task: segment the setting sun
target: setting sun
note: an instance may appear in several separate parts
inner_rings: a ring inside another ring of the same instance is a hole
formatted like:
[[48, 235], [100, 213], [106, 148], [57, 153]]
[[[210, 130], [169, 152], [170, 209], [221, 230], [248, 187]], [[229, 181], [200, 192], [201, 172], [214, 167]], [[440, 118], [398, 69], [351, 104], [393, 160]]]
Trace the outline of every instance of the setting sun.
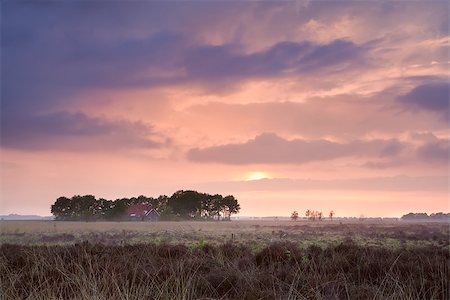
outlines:
[[259, 172], [252, 172], [248, 174], [245, 180], [248, 181], [264, 179], [269, 177], [267, 173], [257, 171]]

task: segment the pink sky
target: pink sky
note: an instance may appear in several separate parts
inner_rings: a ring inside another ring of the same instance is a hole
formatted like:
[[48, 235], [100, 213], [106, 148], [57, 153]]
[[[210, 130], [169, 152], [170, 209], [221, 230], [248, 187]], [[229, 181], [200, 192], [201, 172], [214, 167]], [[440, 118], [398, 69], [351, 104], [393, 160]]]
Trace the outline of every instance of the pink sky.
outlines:
[[449, 5], [444, 2], [403, 2], [381, 3], [348, 1], [335, 3], [318, 1], [296, 2], [110, 2], [28, 3], [2, 3], [2, 65], [1, 190], [0, 214], [12, 213], [49, 215], [51, 205], [57, 197], [89, 194], [110, 199], [124, 197], [170, 195], [179, 189], [194, 189], [204, 192], [235, 195], [241, 204], [241, 215], [289, 215], [294, 210], [334, 210], [337, 216], [400, 216], [411, 211], [427, 213], [450, 210], [448, 187], [449, 164]]

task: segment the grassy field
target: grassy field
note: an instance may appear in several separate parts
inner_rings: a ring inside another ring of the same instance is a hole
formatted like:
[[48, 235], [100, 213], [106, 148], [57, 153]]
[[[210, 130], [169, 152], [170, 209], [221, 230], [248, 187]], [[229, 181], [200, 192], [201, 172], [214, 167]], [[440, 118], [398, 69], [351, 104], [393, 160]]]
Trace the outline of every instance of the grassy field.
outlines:
[[314, 245], [323, 246], [340, 242], [347, 238], [353, 239], [357, 244], [390, 247], [425, 245], [431, 245], [448, 248], [450, 231], [448, 223], [391, 222], [325, 221], [320, 222], [302, 221], [242, 221], [220, 222], [70, 222], [45, 221], [0, 221], [0, 242], [28, 245], [51, 244], [71, 244], [86, 241], [111, 245], [146, 243], [173, 243], [194, 244], [202, 241], [212, 244], [219, 244], [231, 240], [235, 242], [253, 245], [258, 244], [265, 245], [278, 241], [291, 241], [305, 246]]
[[97, 222], [1, 221], [0, 226], [0, 271], [1, 299], [449, 299], [449, 265], [450, 247], [448, 223], [324, 221], [320, 222], [302, 221], [165, 222]]

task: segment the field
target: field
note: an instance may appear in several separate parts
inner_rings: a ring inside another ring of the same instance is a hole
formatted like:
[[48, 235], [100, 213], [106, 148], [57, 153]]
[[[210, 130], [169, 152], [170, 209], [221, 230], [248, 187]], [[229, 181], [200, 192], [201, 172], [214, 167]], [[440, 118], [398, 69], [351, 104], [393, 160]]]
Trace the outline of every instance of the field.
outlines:
[[449, 223], [440, 223], [345, 221], [241, 221], [219, 222], [84, 222], [25, 221], [1, 221], [0, 279], [2, 299], [259, 299], [449, 299], [449, 260], [450, 254]]

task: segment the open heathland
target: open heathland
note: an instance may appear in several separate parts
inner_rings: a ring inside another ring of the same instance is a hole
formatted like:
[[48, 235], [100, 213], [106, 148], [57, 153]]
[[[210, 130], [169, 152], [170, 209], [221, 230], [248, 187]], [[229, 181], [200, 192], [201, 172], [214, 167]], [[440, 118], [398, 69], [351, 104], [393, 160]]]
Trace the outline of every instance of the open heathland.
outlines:
[[297, 221], [271, 221], [251, 220], [226, 222], [208, 221], [154, 222], [68, 222], [46, 221], [0, 221], [0, 242], [27, 245], [55, 244], [57, 245], [79, 243], [85, 241], [110, 245], [134, 244], [139, 243], [172, 243], [195, 244], [202, 240], [210, 244], [220, 244], [230, 240], [251, 246], [266, 245], [278, 241], [291, 241], [303, 246], [315, 245], [324, 246], [341, 242], [347, 238], [353, 239], [357, 244], [388, 247], [402, 247], [430, 245], [449, 248], [450, 227], [448, 222], [371, 221], [318, 221], [314, 222], [305, 220]]
[[449, 223], [382, 222], [298, 221], [167, 222], [5, 222], [1, 222], [0, 271], [1, 299], [449, 299]]

